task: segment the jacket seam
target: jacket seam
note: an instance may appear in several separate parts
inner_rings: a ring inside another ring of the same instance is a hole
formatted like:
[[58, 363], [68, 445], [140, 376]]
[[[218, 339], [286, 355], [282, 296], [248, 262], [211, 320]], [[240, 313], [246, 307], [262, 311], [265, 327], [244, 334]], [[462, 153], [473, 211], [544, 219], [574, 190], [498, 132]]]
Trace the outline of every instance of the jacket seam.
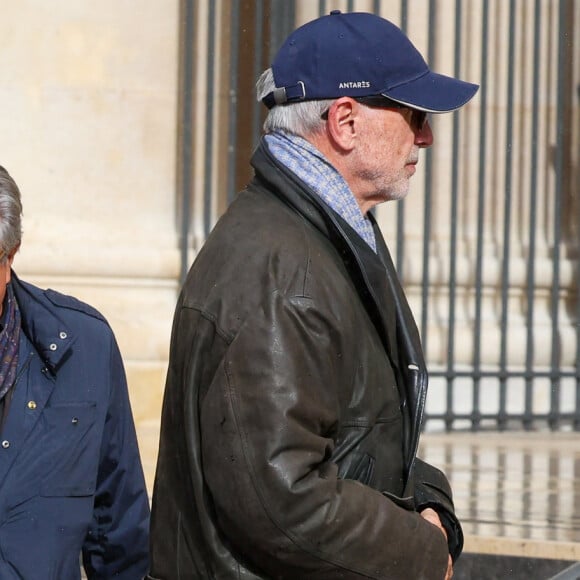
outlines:
[[221, 338], [225, 340], [228, 345], [233, 341], [235, 337], [235, 333], [230, 333], [223, 329], [219, 324], [217, 320], [217, 316], [203, 308], [203, 306], [196, 303], [181, 306], [183, 310], [197, 311], [203, 318], [212, 323], [215, 328], [216, 332]]
[[372, 430], [376, 425], [383, 424], [387, 424], [395, 422], [400, 420], [400, 414], [394, 413], [392, 416], [378, 418], [372, 421], [364, 420], [360, 420], [352, 419], [354, 420], [345, 421], [341, 423], [341, 427], [345, 428], [352, 428], [352, 427]]

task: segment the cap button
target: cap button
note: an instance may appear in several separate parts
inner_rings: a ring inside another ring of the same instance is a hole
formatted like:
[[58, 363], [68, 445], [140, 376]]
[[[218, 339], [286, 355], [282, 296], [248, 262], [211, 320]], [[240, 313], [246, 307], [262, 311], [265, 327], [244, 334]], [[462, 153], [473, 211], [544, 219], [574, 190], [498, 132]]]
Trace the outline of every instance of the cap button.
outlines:
[[330, 15], [336, 15], [341, 14], [341, 10], [332, 10], [330, 13]]

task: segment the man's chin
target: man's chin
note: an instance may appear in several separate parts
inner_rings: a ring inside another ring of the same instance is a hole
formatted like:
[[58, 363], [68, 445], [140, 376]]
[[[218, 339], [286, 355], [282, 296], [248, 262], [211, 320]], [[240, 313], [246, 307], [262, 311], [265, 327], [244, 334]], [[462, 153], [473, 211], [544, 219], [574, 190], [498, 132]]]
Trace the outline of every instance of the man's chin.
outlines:
[[390, 194], [388, 198], [389, 201], [398, 201], [402, 200], [407, 197], [407, 196], [409, 192], [409, 186], [402, 188], [394, 190], [390, 192]]

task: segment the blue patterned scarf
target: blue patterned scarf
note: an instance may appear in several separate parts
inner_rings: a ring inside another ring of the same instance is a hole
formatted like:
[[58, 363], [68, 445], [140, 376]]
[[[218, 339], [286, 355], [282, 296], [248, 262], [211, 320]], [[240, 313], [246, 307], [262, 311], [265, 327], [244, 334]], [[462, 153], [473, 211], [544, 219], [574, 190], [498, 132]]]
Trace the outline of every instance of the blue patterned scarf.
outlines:
[[376, 253], [376, 244], [374, 232], [369, 219], [363, 215], [357, 202], [346, 181], [319, 151], [305, 139], [294, 135], [280, 132], [274, 132], [265, 135], [265, 140], [272, 155], [307, 185], [329, 206], [345, 220]]
[[19, 341], [21, 326], [21, 319], [18, 305], [11, 284], [6, 285], [6, 295], [4, 303], [5, 312], [4, 315], [4, 325], [0, 332], [0, 400], [2, 400], [13, 385], [15, 380], [18, 362]]

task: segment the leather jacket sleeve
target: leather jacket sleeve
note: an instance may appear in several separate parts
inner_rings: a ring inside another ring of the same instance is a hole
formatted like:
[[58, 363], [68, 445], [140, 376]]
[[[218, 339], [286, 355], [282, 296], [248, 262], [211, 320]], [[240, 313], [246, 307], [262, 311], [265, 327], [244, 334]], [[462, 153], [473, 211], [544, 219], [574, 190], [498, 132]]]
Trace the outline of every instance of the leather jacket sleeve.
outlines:
[[455, 562], [462, 552], [463, 546], [463, 534], [461, 526], [455, 514], [451, 488], [447, 479], [441, 471], [417, 457], [414, 464], [415, 494], [416, 508], [418, 512], [428, 507], [435, 509], [439, 515], [448, 535], [449, 552]]

